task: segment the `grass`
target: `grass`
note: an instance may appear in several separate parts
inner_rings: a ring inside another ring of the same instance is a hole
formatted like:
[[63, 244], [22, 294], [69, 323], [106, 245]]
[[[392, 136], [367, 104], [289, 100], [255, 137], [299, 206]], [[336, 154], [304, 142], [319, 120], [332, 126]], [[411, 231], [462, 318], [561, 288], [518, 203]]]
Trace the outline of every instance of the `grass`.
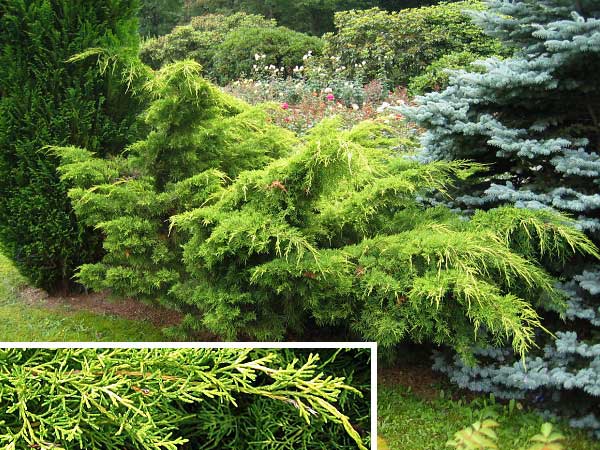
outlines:
[[168, 340], [159, 329], [148, 323], [123, 319], [108, 315], [95, 314], [81, 311], [71, 311], [29, 306], [20, 301], [19, 290], [28, 283], [18, 272], [7, 258], [0, 254], [0, 324], [0, 342], [49, 342], [72, 341], [90, 341], [109, 342], [113, 341], [134, 342], [151, 342]]
[[[396, 384], [396, 386], [378, 386], [378, 433], [386, 441], [388, 449], [417, 450], [429, 450], [448, 449], [445, 444], [455, 432], [483, 418], [493, 418], [502, 426], [497, 430], [500, 450], [523, 450], [528, 448], [530, 438], [539, 432], [544, 419], [534, 412], [522, 410], [517, 403], [511, 407], [496, 402], [489, 398], [480, 398], [471, 402], [446, 398], [442, 389], [439, 397], [427, 400], [417, 396], [408, 388]], [[564, 450], [587, 450], [600, 449], [600, 443], [588, 437], [585, 432], [573, 429], [564, 424], [560, 424], [553, 427], [565, 436]]]

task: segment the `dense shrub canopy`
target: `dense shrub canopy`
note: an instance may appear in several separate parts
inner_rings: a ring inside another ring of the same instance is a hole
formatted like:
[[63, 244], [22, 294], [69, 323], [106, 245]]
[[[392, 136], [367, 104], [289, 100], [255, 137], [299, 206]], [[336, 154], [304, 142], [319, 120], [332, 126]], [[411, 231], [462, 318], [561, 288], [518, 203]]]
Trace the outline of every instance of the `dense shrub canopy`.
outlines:
[[[600, 69], [600, 5], [595, 1], [546, 0], [542, 1], [523, 0], [514, 2], [488, 1], [489, 11], [478, 13], [477, 21], [489, 35], [500, 39], [508, 46], [518, 49], [514, 57], [503, 60], [491, 59], [478, 65], [484, 69], [481, 73], [459, 72], [450, 77], [450, 85], [446, 90], [419, 98], [419, 107], [405, 112], [427, 131], [422, 139], [425, 160], [472, 160], [490, 165], [487, 174], [461, 186], [454, 204], [468, 211], [487, 209], [506, 204], [513, 204], [525, 210], [559, 210], [575, 217], [578, 228], [585, 231], [594, 242], [600, 243], [600, 195], [598, 184], [600, 173], [600, 84], [596, 75]], [[529, 372], [518, 364], [511, 365], [510, 352], [499, 350], [481, 350], [491, 366], [471, 368], [461, 367], [452, 376], [464, 385], [506, 396], [536, 395], [547, 402], [556, 401], [561, 413], [567, 410], [566, 398], [575, 398], [574, 407], [578, 415], [590, 413], [572, 424], [600, 429], [598, 374], [600, 359], [599, 331], [600, 323], [599, 292], [600, 269], [596, 258], [578, 258], [566, 267], [558, 267], [549, 259], [545, 264], [563, 278], [560, 287], [568, 294], [567, 324], [546, 312], [546, 322], [556, 336], [554, 343], [541, 338], [542, 351], [528, 362]], [[440, 362], [439, 367], [451, 371]]]
[[378, 7], [388, 10], [396, 10], [434, 4], [439, 0], [404, 0], [400, 1], [392, 0], [264, 0], [247, 0], [243, 1], [231, 0], [193, 0], [190, 9], [197, 13], [211, 13], [217, 11], [228, 13], [232, 11], [240, 11], [257, 14], [276, 19], [280, 24], [297, 31], [309, 33], [319, 36], [326, 32], [334, 31], [334, 13], [337, 11], [355, 9], [366, 9], [374, 7]]
[[[316, 355], [303, 350], [269, 349], [205, 349], [201, 348], [125, 349], [0, 349], [0, 382], [2, 389], [0, 400], [0, 444], [5, 449], [26, 450], [31, 448], [77, 450], [159, 449], [174, 450], [184, 448], [207, 449], [271, 449], [292, 448], [300, 450], [323, 449], [366, 450], [368, 444], [370, 375], [369, 352], [361, 349], [321, 350]], [[354, 427], [361, 429], [362, 437]]]
[[180, 60], [191, 59], [202, 65], [205, 76], [222, 84], [235, 80], [241, 77], [254, 75], [257, 67], [272, 66], [279, 68], [283, 67], [286, 73], [291, 74], [292, 68], [303, 64], [303, 56], [311, 50], [317, 56], [323, 45], [320, 39], [296, 32], [284, 27], [277, 27], [275, 21], [266, 19], [262, 16], [239, 13], [230, 16], [213, 14], [193, 18], [189, 25], [176, 27], [170, 34], [145, 41], [140, 52], [141, 59], [155, 69], [159, 68], [168, 63]]
[[117, 152], [129, 141], [136, 130], [132, 125], [136, 106], [117, 77], [109, 73], [100, 75], [93, 60], [68, 63], [70, 57], [90, 47], [121, 47], [137, 48], [137, 0], [112, 0], [101, 3], [89, 0], [41, 1], [6, 0], [0, 3], [0, 130], [0, 240], [3, 250], [35, 284], [50, 289], [67, 285], [75, 267], [95, 258], [98, 250], [97, 238], [75, 220], [65, 190], [56, 173], [57, 159], [42, 150], [48, 144], [73, 144], [96, 150], [101, 154]]
[[480, 27], [472, 22], [465, 10], [480, 10], [484, 7], [482, 1], [468, 0], [454, 3], [443, 3], [434, 6], [410, 9], [390, 13], [376, 8], [363, 11], [358, 10], [339, 12], [335, 15], [336, 32], [324, 35], [325, 44], [324, 53], [325, 59], [339, 59], [338, 65], [344, 66], [349, 76], [386, 80], [393, 84], [406, 85], [411, 78], [422, 73], [427, 66], [441, 57], [452, 52], [467, 51], [479, 56], [493, 55], [502, 51], [499, 42], [485, 35]]
[[416, 199], [432, 190], [443, 191], [448, 184], [476, 168], [460, 163], [421, 164], [401, 158], [393, 148], [394, 140], [383, 125], [365, 122], [345, 131], [338, 120], [326, 120], [301, 141], [270, 124], [262, 111], [235, 102], [198, 76], [199, 65], [186, 61], [165, 67], [147, 87], [156, 98], [144, 116], [152, 130], [147, 138], [131, 146], [127, 157], [103, 161], [86, 150], [60, 147], [62, 180], [74, 186], [69, 192], [80, 220], [104, 230], [107, 255], [100, 264], [82, 266], [78, 278], [92, 288], [111, 288], [116, 294], [159, 299], [188, 312], [187, 326], [208, 328], [229, 339], [245, 335], [260, 339], [282, 339], [286, 333], [303, 330], [309, 323], [339, 328], [347, 338], [353, 334], [389, 347], [406, 338], [448, 344], [464, 352], [475, 339], [485, 339], [476, 332], [484, 324], [495, 341], [509, 339], [519, 353], [527, 350], [539, 321], [530, 304], [542, 301], [561, 309], [561, 297], [552, 289], [552, 279], [537, 266], [536, 259], [550, 251], [558, 259], [574, 252], [596, 252], [584, 236], [566, 225], [566, 218], [507, 208], [479, 215], [478, 220], [466, 224], [444, 208], [428, 209]]
[[[222, 84], [232, 81], [244, 76], [252, 77], [253, 67], [259, 64], [266, 66], [273, 65], [288, 74], [292, 74], [292, 68], [303, 65], [303, 58], [309, 51], [316, 55], [321, 54], [322, 41], [318, 38], [296, 32], [284, 27], [275, 28], [242, 28], [228, 33], [225, 39], [216, 52], [214, 61], [215, 67], [216, 80]], [[266, 55], [258, 62], [255, 55]]]
[[[146, 40], [141, 47], [140, 56], [143, 62], [157, 70], [164, 65], [172, 62], [187, 59], [192, 59], [201, 65], [208, 76], [214, 74], [213, 61], [214, 56], [219, 46], [224, 40], [227, 33], [241, 27], [272, 28], [276, 26], [275, 21], [266, 19], [262, 16], [239, 13], [228, 16], [220, 14], [210, 14], [192, 18], [189, 24], [176, 27], [168, 35]], [[244, 59], [254, 58], [254, 54], [244, 55]]]

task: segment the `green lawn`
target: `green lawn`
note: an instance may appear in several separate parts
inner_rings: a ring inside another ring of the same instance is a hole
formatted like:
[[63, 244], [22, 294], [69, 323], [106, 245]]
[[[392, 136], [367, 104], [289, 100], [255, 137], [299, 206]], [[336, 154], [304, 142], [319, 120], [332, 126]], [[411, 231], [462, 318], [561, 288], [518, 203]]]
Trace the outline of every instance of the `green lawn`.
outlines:
[[19, 342], [30, 341], [34, 342], [49, 341], [111, 341], [142, 342], [163, 341], [168, 340], [159, 329], [148, 323], [123, 319], [107, 315], [94, 314], [80, 311], [72, 311], [32, 307], [21, 302], [19, 298], [19, 290], [26, 284], [26, 280], [22, 277], [7, 258], [0, 254], [0, 341], [7, 342]]
[[[457, 431], [480, 419], [484, 416], [493, 418], [502, 425], [498, 431], [500, 450], [519, 450], [528, 448], [528, 438], [538, 433], [544, 420], [536, 414], [519, 409], [517, 404], [513, 408], [482, 398], [470, 403], [463, 400], [454, 401], [443, 397], [441, 390], [440, 397], [428, 400], [418, 397], [403, 386], [379, 386], [378, 390], [378, 433], [386, 440], [390, 450], [428, 450], [449, 449], [444, 444]], [[587, 450], [600, 449], [600, 443], [591, 439], [583, 432], [572, 429], [563, 424], [554, 428], [567, 437], [563, 450]]]

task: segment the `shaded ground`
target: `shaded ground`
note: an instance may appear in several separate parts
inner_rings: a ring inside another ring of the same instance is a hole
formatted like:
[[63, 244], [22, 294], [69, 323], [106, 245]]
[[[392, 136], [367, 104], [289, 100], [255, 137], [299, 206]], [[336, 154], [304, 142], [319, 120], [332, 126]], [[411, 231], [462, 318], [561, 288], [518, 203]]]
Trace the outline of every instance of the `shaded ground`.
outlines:
[[26, 305], [56, 309], [65, 308], [70, 311], [85, 311], [98, 314], [108, 314], [129, 320], [146, 321], [159, 328], [177, 325], [182, 321], [183, 315], [176, 311], [147, 304], [131, 299], [121, 299], [117, 300], [111, 299], [108, 292], [74, 295], [65, 297], [61, 296], [51, 296], [42, 290], [30, 287], [24, 287], [17, 293]]

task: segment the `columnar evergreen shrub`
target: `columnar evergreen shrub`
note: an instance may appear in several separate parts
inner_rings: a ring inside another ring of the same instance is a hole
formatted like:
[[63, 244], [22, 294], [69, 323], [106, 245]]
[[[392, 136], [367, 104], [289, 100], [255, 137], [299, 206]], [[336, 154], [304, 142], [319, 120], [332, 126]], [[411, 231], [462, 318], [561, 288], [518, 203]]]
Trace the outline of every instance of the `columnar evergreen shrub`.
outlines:
[[0, 383], [2, 390], [0, 401], [0, 446], [14, 450], [62, 448], [66, 450], [169, 449], [191, 448], [206, 449], [366, 449], [369, 441], [369, 354], [363, 350], [321, 350], [312, 354], [303, 350], [267, 349], [8, 349], [0, 350]]
[[486, 56], [504, 52], [499, 42], [485, 35], [480, 27], [473, 23], [466, 10], [480, 10], [484, 8], [483, 3], [477, 0], [468, 0], [452, 3], [442, 3], [433, 6], [410, 9], [390, 13], [376, 8], [362, 11], [354, 10], [339, 12], [335, 15], [336, 32], [324, 35], [324, 59], [335, 59], [336, 66], [342, 65], [350, 78], [376, 79], [385, 80], [394, 85], [406, 85], [412, 77], [419, 75], [432, 63], [447, 54], [453, 52], [468, 51], [479, 56]]
[[137, 0], [112, 0], [105, 2], [86, 0], [5, 0], [0, 3], [0, 150], [0, 242], [3, 250], [36, 285], [50, 289], [67, 286], [75, 268], [85, 262], [96, 258], [99, 249], [97, 237], [75, 219], [64, 187], [56, 173], [57, 159], [43, 150], [45, 145], [80, 145], [103, 154], [119, 152], [135, 133], [134, 121], [136, 104], [122, 86], [120, 79], [109, 72], [99, 74], [93, 61], [66, 62], [70, 57], [90, 47], [137, 47]]
[[170, 290], [184, 273], [181, 255], [182, 236], [176, 231], [170, 231], [168, 220], [173, 215], [200, 206], [223, 184], [243, 170], [260, 166], [287, 151], [293, 141], [291, 133], [268, 124], [267, 114], [259, 108], [252, 108], [221, 91], [200, 77], [201, 66], [191, 61], [182, 61], [161, 69], [144, 87], [153, 100], [143, 116], [150, 131], [146, 138], [131, 145], [123, 155], [105, 160], [99, 159], [93, 152], [75, 147], [66, 147], [53, 150], [61, 156], [61, 180], [73, 186], [69, 193], [75, 211], [83, 223], [101, 230], [104, 237], [103, 245], [106, 254], [100, 262], [81, 266], [77, 276], [79, 281], [94, 289], [111, 289], [115, 294], [171, 303]]
[[[487, 1], [488, 10], [474, 15], [489, 36], [501, 39], [505, 45], [518, 49], [515, 56], [506, 60], [490, 59], [481, 64], [485, 73], [459, 72], [451, 76], [449, 88], [439, 93], [433, 93], [419, 99], [419, 107], [405, 113], [428, 131], [422, 140], [425, 160], [455, 160], [469, 159], [489, 165], [489, 172], [460, 187], [454, 205], [466, 211], [491, 208], [506, 204], [513, 204], [523, 210], [566, 212], [576, 219], [576, 225], [596, 243], [600, 242], [600, 194], [598, 189], [600, 130], [600, 84], [595, 74], [600, 70], [600, 5], [595, 1], [546, 0], [542, 1], [523, 0], [519, 1]], [[570, 398], [580, 418], [572, 420], [572, 424], [600, 429], [600, 383], [600, 298], [599, 269], [596, 258], [577, 258], [566, 267], [556, 266], [551, 258], [545, 258], [545, 266], [562, 277], [559, 287], [569, 296], [564, 323], [551, 313], [545, 313], [547, 327], [555, 333], [555, 340], [539, 339], [541, 351], [529, 358], [525, 367], [516, 362], [510, 351], [499, 349], [480, 349], [481, 364], [471, 367], [458, 362], [450, 368], [442, 357], [435, 365], [449, 374], [460, 385], [481, 391], [494, 391], [497, 396], [528, 397], [548, 406], [558, 405], [560, 412], [567, 413]], [[543, 302], [539, 305], [545, 310], [547, 305]]]

